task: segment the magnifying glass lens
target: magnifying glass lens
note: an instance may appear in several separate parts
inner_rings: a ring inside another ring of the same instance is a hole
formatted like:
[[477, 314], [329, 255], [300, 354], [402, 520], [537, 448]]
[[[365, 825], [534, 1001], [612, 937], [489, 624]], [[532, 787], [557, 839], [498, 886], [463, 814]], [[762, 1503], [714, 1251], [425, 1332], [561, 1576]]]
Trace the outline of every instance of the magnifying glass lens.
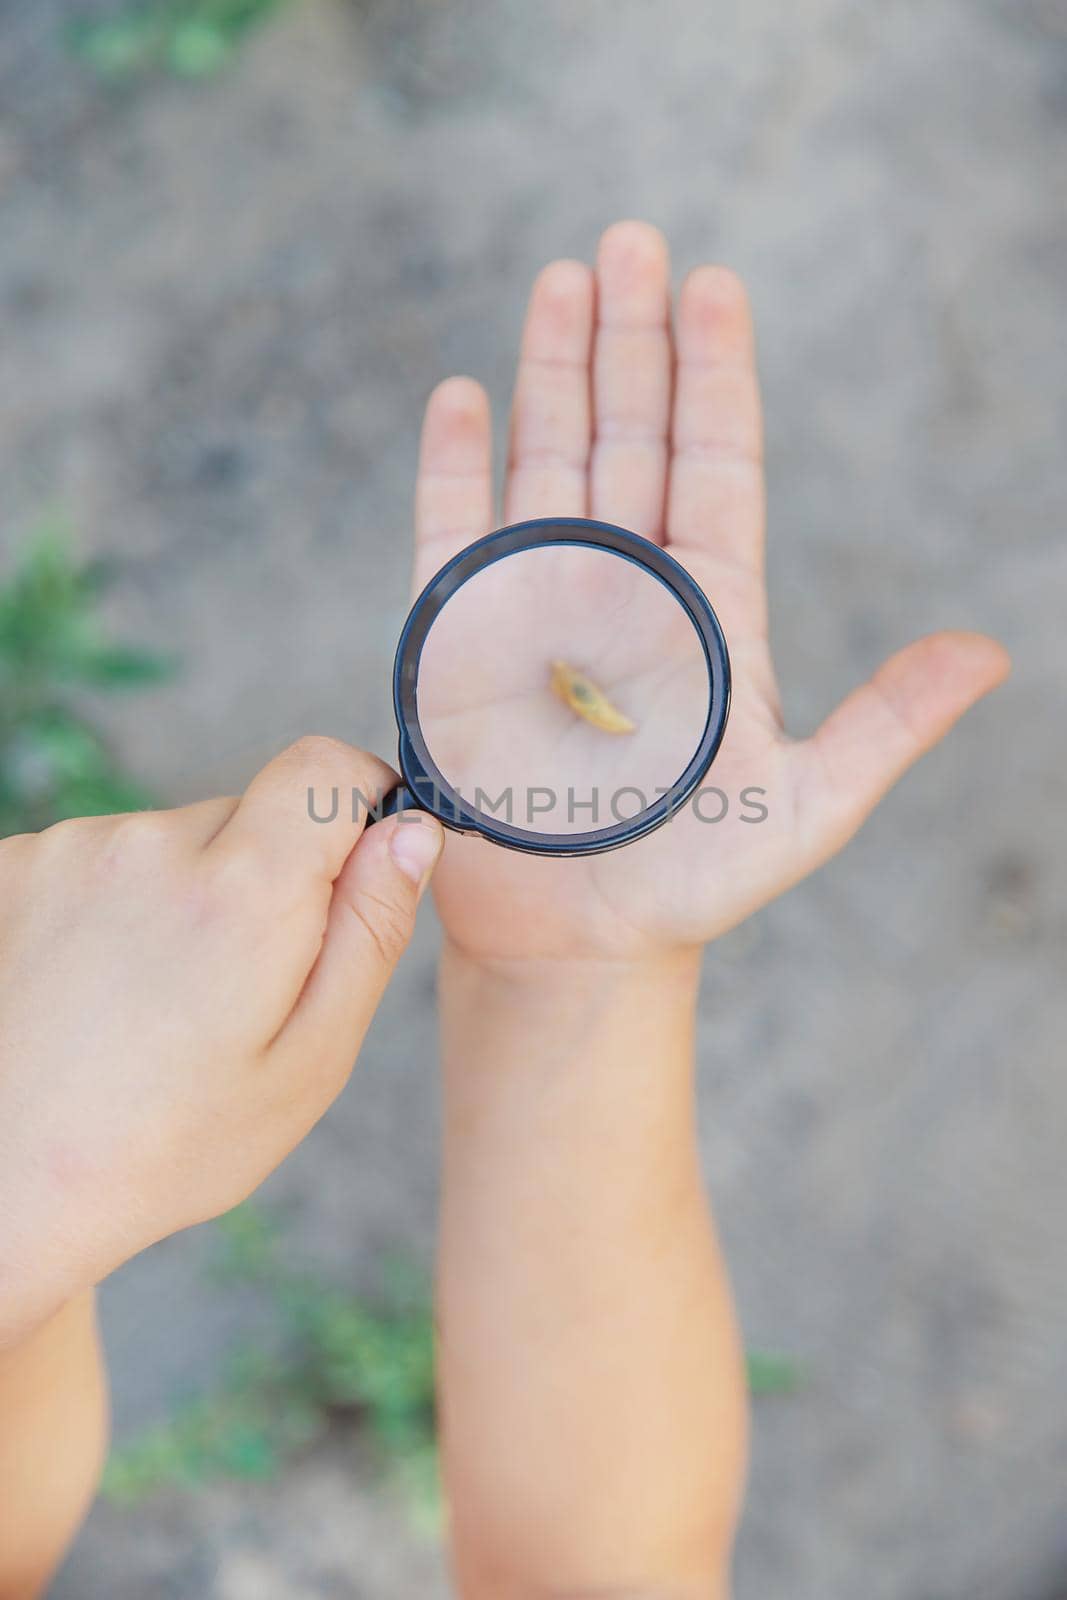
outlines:
[[646, 568], [610, 550], [574, 544], [521, 549], [480, 569], [453, 591], [428, 629], [419, 661], [416, 696], [418, 719], [428, 753], [448, 786], [481, 817], [537, 835], [568, 835], [578, 846], [581, 836], [637, 817], [674, 789], [696, 754], [708, 722], [712, 690], [705, 650], [690, 614], [677, 595]]

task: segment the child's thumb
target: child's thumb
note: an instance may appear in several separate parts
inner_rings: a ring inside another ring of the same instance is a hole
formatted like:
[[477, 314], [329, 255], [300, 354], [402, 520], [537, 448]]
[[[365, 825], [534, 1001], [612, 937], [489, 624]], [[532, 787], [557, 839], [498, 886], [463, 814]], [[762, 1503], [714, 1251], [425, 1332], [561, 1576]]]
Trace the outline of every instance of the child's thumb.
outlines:
[[347, 1075], [384, 990], [413, 932], [417, 907], [441, 851], [445, 837], [439, 822], [424, 813], [409, 811], [366, 828], [335, 882], [325, 935], [319, 956], [296, 1006], [278, 1041], [318, 1055], [328, 1054]]

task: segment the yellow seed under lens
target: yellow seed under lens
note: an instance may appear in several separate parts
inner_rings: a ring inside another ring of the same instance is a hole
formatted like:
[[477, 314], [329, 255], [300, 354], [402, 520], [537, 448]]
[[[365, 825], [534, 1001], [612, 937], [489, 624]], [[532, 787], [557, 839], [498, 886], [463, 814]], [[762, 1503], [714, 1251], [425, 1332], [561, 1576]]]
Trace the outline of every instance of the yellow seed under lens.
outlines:
[[592, 725], [608, 733], [623, 734], [635, 731], [636, 724], [616, 708], [599, 687], [590, 679], [565, 662], [557, 660], [552, 663], [551, 687], [560, 699], [576, 714]]

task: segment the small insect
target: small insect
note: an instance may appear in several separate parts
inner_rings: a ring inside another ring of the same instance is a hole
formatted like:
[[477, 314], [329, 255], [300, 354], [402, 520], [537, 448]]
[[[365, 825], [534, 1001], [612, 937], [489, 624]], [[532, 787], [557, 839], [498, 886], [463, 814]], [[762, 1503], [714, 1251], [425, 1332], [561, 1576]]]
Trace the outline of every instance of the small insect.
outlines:
[[576, 714], [592, 725], [608, 733], [622, 734], [635, 732], [636, 724], [616, 708], [597, 685], [586, 676], [563, 661], [557, 660], [552, 663], [551, 686], [556, 695]]

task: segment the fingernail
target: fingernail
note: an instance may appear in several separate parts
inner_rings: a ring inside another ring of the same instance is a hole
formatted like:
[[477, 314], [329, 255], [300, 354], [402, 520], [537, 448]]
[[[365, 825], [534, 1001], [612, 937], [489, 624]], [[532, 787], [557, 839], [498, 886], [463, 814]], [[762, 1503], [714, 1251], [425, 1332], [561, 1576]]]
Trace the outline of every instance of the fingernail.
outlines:
[[443, 832], [436, 823], [422, 818], [416, 819], [409, 813], [401, 816], [393, 830], [389, 848], [394, 862], [401, 871], [422, 890], [425, 886], [443, 845]]

